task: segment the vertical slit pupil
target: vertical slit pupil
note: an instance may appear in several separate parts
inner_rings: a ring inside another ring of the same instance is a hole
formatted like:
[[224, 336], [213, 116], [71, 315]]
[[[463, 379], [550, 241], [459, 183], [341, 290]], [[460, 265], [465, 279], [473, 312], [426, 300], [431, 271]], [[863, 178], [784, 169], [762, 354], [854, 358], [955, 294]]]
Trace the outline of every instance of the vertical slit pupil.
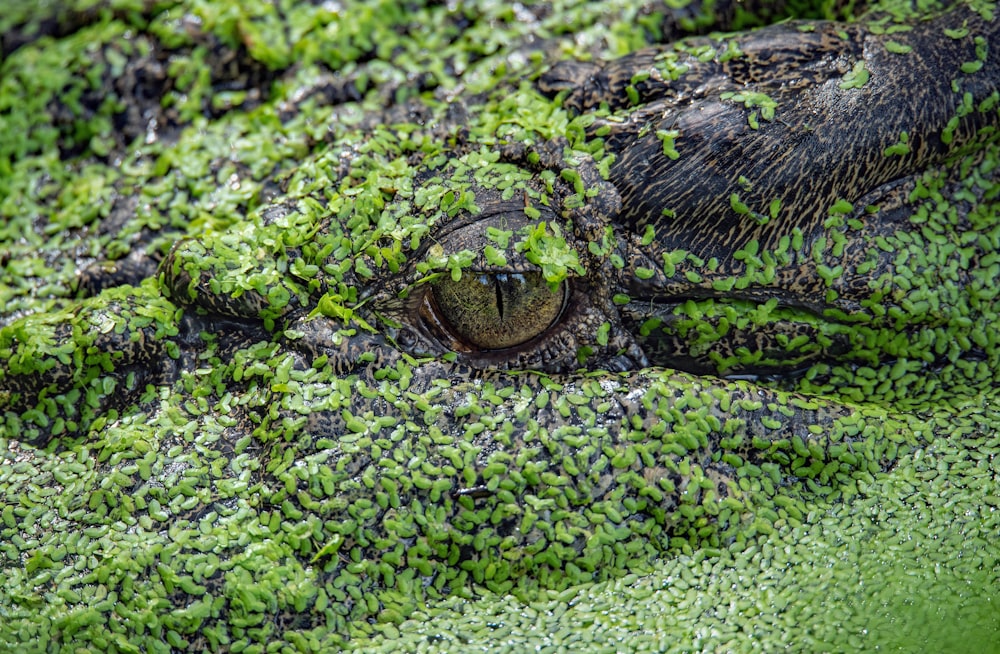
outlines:
[[504, 318], [503, 296], [501, 282], [501, 277], [506, 277], [503, 275], [496, 275], [494, 278], [494, 285], [496, 294], [496, 298], [498, 314], [501, 320]]

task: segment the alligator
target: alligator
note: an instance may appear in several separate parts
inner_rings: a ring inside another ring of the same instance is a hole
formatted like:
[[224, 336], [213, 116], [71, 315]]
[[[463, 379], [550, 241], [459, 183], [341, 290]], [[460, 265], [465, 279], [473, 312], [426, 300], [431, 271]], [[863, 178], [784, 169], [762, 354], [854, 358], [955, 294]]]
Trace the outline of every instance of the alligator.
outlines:
[[[307, 649], [342, 644], [359, 623], [402, 623], [430, 600], [469, 595], [473, 587], [525, 597], [647, 569], [661, 559], [722, 548], [801, 523], [818, 502], [841, 502], [943, 433], [926, 427], [945, 410], [976, 435], [985, 419], [962, 414], [992, 389], [996, 379], [997, 183], [1000, 65], [989, 49], [1000, 27], [988, 8], [964, 5], [914, 20], [877, 7], [860, 22], [808, 19], [639, 47], [617, 58], [528, 38], [508, 51], [486, 81], [481, 67], [425, 79], [355, 62], [329, 74], [291, 67], [279, 83], [257, 20], [238, 22], [239, 47], [213, 35], [210, 17], [167, 11], [143, 29], [160, 42], [130, 41], [101, 51], [126, 108], [84, 93], [83, 105], [108, 123], [81, 127], [69, 93], [48, 119], [73, 126], [4, 155], [27, 171], [45, 156], [63, 160], [67, 178], [5, 186], [4, 210], [32, 218], [38, 234], [67, 228], [73, 280], [13, 290], [0, 336], [4, 464], [5, 613], [18, 622], [3, 638], [39, 638], [48, 620], [52, 646], [86, 644], [125, 651], [137, 641], [168, 649], [240, 648], [278, 640]], [[211, 59], [209, 106], [190, 102], [198, 83], [173, 81], [168, 52], [186, 29], [196, 57]], [[128, 18], [111, 13], [80, 36], [122, 39]], [[29, 66], [33, 43], [17, 34], [8, 66]], [[212, 143], [186, 160], [185, 142], [200, 129]], [[171, 215], [186, 194], [204, 198]]]

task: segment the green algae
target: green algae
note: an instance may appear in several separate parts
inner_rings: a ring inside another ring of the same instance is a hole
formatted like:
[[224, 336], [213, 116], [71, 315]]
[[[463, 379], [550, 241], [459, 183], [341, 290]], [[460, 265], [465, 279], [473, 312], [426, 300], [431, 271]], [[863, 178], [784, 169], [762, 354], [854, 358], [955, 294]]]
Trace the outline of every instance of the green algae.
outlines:
[[[370, 378], [342, 374], [344, 356], [295, 350], [305, 324], [270, 335], [286, 312], [313, 307], [341, 322], [343, 343], [371, 329], [355, 281], [398, 271], [439, 220], [475, 207], [474, 183], [544, 203], [555, 191], [530, 185], [523, 170], [498, 166], [486, 147], [452, 160], [414, 127], [369, 138], [350, 112], [309, 105], [287, 121], [276, 107], [294, 84], [260, 106], [204, 119], [208, 81], [181, 83], [180, 120], [194, 123], [176, 142], [158, 141], [135, 157], [123, 178], [107, 163], [108, 104], [70, 144], [88, 151], [66, 167], [58, 140], [32, 141], [47, 121], [24, 130], [37, 156], [12, 156], [3, 207], [10, 218], [4, 300], [6, 375], [19, 376], [68, 365], [68, 385], [95, 394], [83, 403], [60, 387], [42, 393], [63, 405], [14, 415], [43, 429], [60, 420], [87, 437], [37, 451], [6, 439], [2, 472], [3, 643], [39, 651], [87, 647], [109, 651], [201, 649], [317, 651], [332, 646], [395, 649], [525, 646], [648, 649], [747, 649], [746, 629], [794, 650], [916, 645], [914, 632], [949, 647], [956, 635], [932, 627], [958, 621], [967, 637], [989, 640], [997, 630], [993, 595], [963, 590], [995, 588], [995, 409], [988, 403], [995, 362], [966, 359], [972, 344], [995, 356], [993, 298], [996, 241], [992, 178], [996, 147], [967, 167], [966, 184], [946, 199], [932, 172], [919, 182], [930, 200], [921, 237], [885, 238], [877, 247], [901, 255], [868, 308], [875, 315], [890, 292], [899, 309], [849, 329], [858, 346], [896, 357], [892, 365], [815, 365], [792, 387], [825, 399], [804, 398], [741, 382], [720, 382], [658, 372], [572, 377], [499, 376], [463, 382], [437, 361], [389, 360]], [[179, 317], [156, 283], [107, 289], [80, 304], [72, 300], [77, 262], [122, 257], [139, 242], [162, 257], [179, 236], [201, 236], [204, 241], [181, 241], [170, 261], [191, 277], [183, 298], [263, 320], [267, 329], [230, 343], [203, 331], [174, 384], [132, 383], [133, 402], [105, 411], [101, 399], [120, 391], [115, 339], [92, 350], [97, 334], [147, 335], [167, 348]], [[188, 7], [224, 45], [248, 44], [252, 58], [275, 70], [299, 56], [340, 69], [375, 52], [364, 87], [390, 86], [418, 45], [417, 69], [435, 71], [446, 88], [450, 74], [425, 41], [380, 32], [369, 9], [357, 7], [355, 23], [263, 8], [224, 12], [196, 3]], [[570, 129], [567, 114], [521, 86], [502, 105], [475, 115], [478, 138], [548, 139]], [[561, 281], [583, 257], [560, 242], [560, 220], [496, 245], [505, 253], [524, 249]], [[480, 14], [470, 30], [454, 30], [458, 70], [501, 48]], [[98, 208], [138, 190], [144, 202], [122, 231], [92, 229], [108, 218]], [[835, 235], [846, 223], [831, 222], [831, 237], [811, 251], [831, 280], [839, 278]], [[440, 179], [413, 189], [410, 156], [441, 157]], [[419, 275], [462, 272], [471, 258], [451, 252], [442, 262], [427, 258]], [[282, 179], [292, 211], [276, 216], [266, 210], [270, 177]], [[448, 26], [451, 19], [428, 10], [412, 16], [389, 12], [391, 24]], [[749, 247], [743, 254], [761, 280], [780, 254]], [[705, 263], [673, 251], [662, 267], [691, 276]], [[621, 54], [639, 43], [617, 22], [607, 51]], [[75, 341], [61, 352], [46, 335], [59, 324], [73, 326]], [[581, 175], [569, 164], [555, 172], [586, 203]], [[925, 315], [933, 302], [935, 323], [898, 338], [911, 315]], [[469, 73], [470, 85], [495, 83], [499, 68], [483, 65]], [[713, 306], [685, 310], [705, 339]], [[975, 231], [960, 230], [954, 204], [964, 195]], [[729, 320], [770, 321], [777, 313], [766, 305]], [[565, 11], [586, 35], [593, 8]], [[342, 152], [358, 152], [343, 180], [336, 169]], [[961, 270], [971, 272], [970, 300], [954, 284]], [[22, 424], [7, 423], [3, 435], [30, 441]], [[109, 18], [106, 38], [112, 44], [125, 28]], [[945, 365], [928, 372], [927, 352], [945, 356]], [[486, 4], [515, 29], [510, 10]], [[961, 302], [978, 303], [974, 320]], [[156, 20], [177, 20], [174, 7]], [[371, 111], [377, 91], [359, 109]]]

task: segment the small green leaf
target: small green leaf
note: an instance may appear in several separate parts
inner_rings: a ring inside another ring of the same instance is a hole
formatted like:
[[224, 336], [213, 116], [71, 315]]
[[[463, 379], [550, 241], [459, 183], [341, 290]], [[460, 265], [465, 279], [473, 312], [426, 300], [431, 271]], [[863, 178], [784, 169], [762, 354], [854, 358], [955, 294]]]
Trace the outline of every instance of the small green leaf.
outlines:
[[507, 265], [507, 259], [503, 253], [493, 246], [487, 245], [484, 250], [484, 255], [487, 262], [491, 265], [499, 267], [503, 267]]
[[962, 63], [960, 68], [963, 73], [969, 74], [973, 74], [979, 71], [983, 66], [983, 61], [979, 60], [969, 61]]
[[655, 230], [652, 224], [647, 224], [641, 239], [641, 245], [646, 246], [650, 245], [653, 241], [655, 237]]
[[847, 74], [843, 77], [839, 87], [844, 90], [857, 88], [861, 88], [868, 82], [870, 74], [866, 68], [864, 60], [859, 60]]
[[750, 210], [748, 206], [740, 200], [740, 196], [736, 193], [732, 193], [730, 196], [730, 201], [731, 207], [737, 214], [744, 215], [749, 214]]
[[638, 105], [640, 102], [640, 97], [638, 91], [635, 86], [630, 84], [626, 88], [626, 93], [630, 103], [633, 105]]
[[902, 156], [908, 154], [910, 151], [910, 147], [908, 143], [908, 133], [904, 131], [900, 133], [898, 142], [888, 147], [884, 151], [884, 156], [888, 157], [893, 156]]
[[772, 219], [776, 219], [780, 211], [781, 205], [781, 198], [776, 198], [770, 202], [769, 207], [769, 214]]
[[681, 156], [675, 147], [675, 143], [680, 134], [678, 130], [657, 130], [655, 134], [661, 141], [663, 149], [663, 154], [672, 160], [678, 159]]
[[829, 214], [847, 214], [853, 212], [853, 205], [845, 199], [838, 199], [829, 209]]
[[610, 322], [604, 322], [598, 329], [596, 336], [598, 344], [605, 348], [608, 345], [610, 329]]

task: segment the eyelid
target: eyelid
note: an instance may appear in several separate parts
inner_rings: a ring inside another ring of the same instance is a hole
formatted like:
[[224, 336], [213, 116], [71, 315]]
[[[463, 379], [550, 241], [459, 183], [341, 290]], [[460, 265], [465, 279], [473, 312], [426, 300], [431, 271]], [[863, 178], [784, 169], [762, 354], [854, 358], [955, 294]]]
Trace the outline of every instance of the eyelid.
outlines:
[[[430, 248], [437, 245], [446, 255], [464, 250], [468, 250], [476, 254], [470, 265], [462, 267], [463, 273], [470, 271], [474, 273], [525, 272], [538, 269], [528, 261], [524, 254], [514, 249], [518, 239], [517, 235], [523, 228], [536, 226], [541, 221], [554, 219], [554, 216], [543, 216], [537, 219], [529, 219], [520, 211], [499, 211], [439, 234], [434, 242], [422, 247], [415, 257], [415, 261], [427, 261]], [[487, 231], [490, 227], [513, 233], [504, 249], [495, 240], [489, 237]], [[484, 253], [487, 246], [495, 248], [506, 258], [506, 264], [501, 266], [488, 261]], [[445, 272], [439, 266], [435, 266], [434, 272]]]

